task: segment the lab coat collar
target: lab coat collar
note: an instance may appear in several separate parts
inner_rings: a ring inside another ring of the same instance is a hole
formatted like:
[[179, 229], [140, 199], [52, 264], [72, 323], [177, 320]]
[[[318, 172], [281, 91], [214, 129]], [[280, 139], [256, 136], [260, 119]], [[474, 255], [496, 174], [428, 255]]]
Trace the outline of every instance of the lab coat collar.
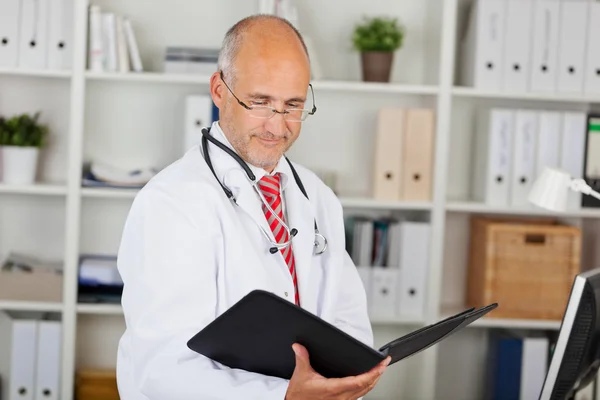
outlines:
[[[314, 212], [310, 202], [295, 183], [288, 184], [293, 175], [288, 162], [282, 157], [273, 173], [280, 172], [282, 176], [281, 187], [285, 197], [287, 220], [290, 230], [296, 228], [298, 233], [292, 240], [292, 248], [294, 256], [299, 288], [301, 307], [316, 314], [316, 297], [314, 293], [317, 289], [311, 283], [310, 277], [314, 244]], [[242, 167], [235, 160], [222, 150], [209, 144], [209, 151], [216, 174], [233, 193], [237, 203], [268, 235], [270, 239], [274, 241], [274, 237], [262, 210], [262, 203]], [[217, 139], [233, 149], [232, 145], [228, 142], [217, 121], [212, 124], [210, 133]], [[283, 256], [269, 254], [270, 245], [266, 244], [264, 248], [259, 250], [264, 252], [267, 257], [281, 256], [281, 265], [289, 275]], [[267, 173], [263, 169], [249, 165], [258, 180]]]

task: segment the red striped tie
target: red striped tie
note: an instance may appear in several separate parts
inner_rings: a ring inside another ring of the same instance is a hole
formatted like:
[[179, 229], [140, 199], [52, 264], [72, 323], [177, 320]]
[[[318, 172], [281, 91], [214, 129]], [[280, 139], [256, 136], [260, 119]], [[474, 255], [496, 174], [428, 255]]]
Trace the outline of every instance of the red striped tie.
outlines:
[[[285, 222], [282, 209], [280, 190], [280, 175], [278, 173], [273, 176], [266, 175], [259, 181], [258, 185], [265, 199], [278, 217]], [[269, 210], [263, 203], [263, 211], [265, 215], [277, 243], [281, 243], [286, 242], [290, 239], [288, 231], [284, 227], [273, 214]], [[295, 302], [299, 306], [299, 297], [297, 279], [295, 268], [295, 262], [291, 244], [280, 250], [289, 269], [293, 280], [295, 292]]]

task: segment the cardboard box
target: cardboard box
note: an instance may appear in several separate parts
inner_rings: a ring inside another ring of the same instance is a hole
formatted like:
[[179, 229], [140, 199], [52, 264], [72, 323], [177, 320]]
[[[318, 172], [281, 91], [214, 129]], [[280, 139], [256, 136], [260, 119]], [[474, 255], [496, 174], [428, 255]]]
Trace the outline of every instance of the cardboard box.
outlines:
[[62, 302], [63, 281], [62, 275], [56, 272], [44, 271], [35, 271], [27, 273], [23, 272], [0, 271], [0, 300], [19, 301], [54, 302]]

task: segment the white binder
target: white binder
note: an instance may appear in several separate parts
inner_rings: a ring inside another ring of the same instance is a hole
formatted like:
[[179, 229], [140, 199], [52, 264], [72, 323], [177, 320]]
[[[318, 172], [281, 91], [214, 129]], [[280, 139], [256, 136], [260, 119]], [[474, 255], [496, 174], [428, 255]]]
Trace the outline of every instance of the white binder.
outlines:
[[376, 131], [373, 168], [372, 191], [372, 196], [374, 199], [396, 201], [401, 200], [403, 181], [402, 183], [403, 150], [406, 121], [406, 110], [402, 108], [390, 107], [384, 107], [379, 110]]
[[510, 190], [510, 204], [514, 206], [526, 208], [532, 207], [527, 198], [533, 184], [535, 171], [536, 141], [537, 134], [538, 112], [531, 110], [517, 110], [515, 118], [515, 129], [513, 165], [511, 171]]
[[370, 317], [387, 318], [392, 318], [396, 316], [396, 310], [398, 286], [398, 268], [376, 267], [372, 267], [371, 292], [371, 302], [369, 310]]
[[72, 68], [73, 58], [74, 0], [50, 0], [49, 9], [48, 33], [49, 38], [48, 51], [48, 59], [47, 63], [48, 69], [57, 70], [66, 70]]
[[19, 67], [30, 69], [45, 69], [47, 66], [48, 42], [49, 0], [22, 0], [22, 6], [19, 39]]
[[559, 147], [561, 142], [562, 117], [561, 113], [553, 111], [541, 111], [539, 119], [538, 138], [535, 177], [539, 177], [545, 167], [558, 168], [559, 166], [560, 151]]
[[523, 345], [521, 361], [521, 372], [520, 399], [524, 400], [531, 399], [538, 399], [546, 377], [549, 347], [549, 340], [546, 338], [527, 337], [523, 339]]
[[532, 46], [532, 59], [530, 85], [530, 91], [539, 92], [552, 92], [556, 91], [556, 87], [558, 75], [558, 53], [560, 26], [560, 0], [534, 0], [534, 7]]
[[131, 71], [130, 64], [129, 55], [128, 51], [126, 38], [123, 23], [123, 18], [121, 15], [117, 15], [116, 20], [116, 35], [118, 54], [118, 58], [119, 66], [118, 70], [123, 73]]
[[367, 305], [369, 309], [372, 302], [372, 267], [368, 266], [357, 266], [356, 268], [364, 288], [367, 301]]
[[401, 226], [400, 238], [401, 242], [400, 269], [398, 304], [398, 312], [401, 317], [423, 318], [425, 314], [425, 306], [426, 292], [429, 264], [430, 242], [430, 223], [424, 222], [402, 221]]
[[212, 98], [208, 95], [188, 95], [185, 100], [185, 136], [183, 146], [183, 153], [187, 152], [191, 148], [200, 144], [201, 142], [202, 135], [201, 131], [203, 127], [209, 127], [212, 122]]
[[104, 69], [109, 72], [117, 72], [119, 63], [118, 56], [117, 34], [116, 31], [116, 17], [114, 13], [101, 13], [103, 46], [105, 57], [105, 64]]
[[[582, 112], [565, 112], [563, 115], [563, 121], [561, 130], [560, 163], [560, 168], [569, 173], [574, 178], [581, 178], [584, 174], [584, 161], [587, 126], [587, 115]], [[567, 208], [573, 210], [581, 208], [581, 194], [570, 190], [568, 196]]]
[[503, 80], [502, 89], [506, 91], [523, 92], [527, 92], [530, 75], [531, 65], [531, 43], [533, 15], [533, 0], [507, 0], [507, 17], [505, 23], [505, 32], [503, 64]]
[[474, 200], [493, 206], [507, 206], [509, 202], [510, 172], [513, 154], [514, 126], [515, 111], [510, 109], [495, 108], [479, 115], [475, 140], [474, 155], [472, 196]]
[[21, 0], [2, 0], [0, 3], [0, 67], [16, 67], [18, 62], [19, 32], [19, 26], [21, 6]]
[[587, 0], [569, 0], [561, 2], [560, 23], [559, 56], [558, 57], [558, 73], [557, 92], [583, 93], [583, 88], [586, 44], [588, 13], [589, 9]]
[[589, 93], [600, 94], [600, 51], [597, 49], [600, 49], [600, 2], [591, 2], [589, 5], [589, 14], [587, 36], [586, 63], [584, 78], [584, 92]]
[[501, 88], [502, 80], [502, 59], [504, 47], [504, 34], [506, 11], [506, 0], [474, 0], [468, 19], [468, 26], [464, 36], [461, 41], [462, 64], [461, 69], [461, 80], [462, 84], [482, 89], [497, 90]]
[[61, 346], [61, 321], [38, 321], [37, 359], [36, 362], [36, 379], [34, 400], [60, 400], [60, 395]]
[[35, 380], [35, 370], [37, 346], [37, 324], [35, 320], [22, 320], [14, 318], [0, 311], [0, 374], [4, 379], [1, 390], [1, 398], [8, 400], [34, 400]]
[[104, 71], [105, 58], [106, 58], [105, 50], [103, 44], [103, 39], [102, 16], [101, 8], [97, 5], [91, 4], [89, 7], [89, 32], [88, 55], [88, 67], [91, 71], [98, 72]]

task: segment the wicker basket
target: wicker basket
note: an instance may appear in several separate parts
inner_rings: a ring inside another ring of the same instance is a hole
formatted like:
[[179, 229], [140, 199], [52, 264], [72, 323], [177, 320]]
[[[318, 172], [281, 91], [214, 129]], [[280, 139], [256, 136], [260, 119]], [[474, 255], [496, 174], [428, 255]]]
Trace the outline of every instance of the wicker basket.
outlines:
[[496, 302], [500, 305], [489, 317], [495, 318], [516, 318], [560, 320], [564, 313], [575, 276], [580, 272], [581, 230], [576, 227], [528, 221], [510, 222], [476, 217], [471, 219], [471, 231], [468, 278], [467, 303], [472, 306], [481, 306]]

